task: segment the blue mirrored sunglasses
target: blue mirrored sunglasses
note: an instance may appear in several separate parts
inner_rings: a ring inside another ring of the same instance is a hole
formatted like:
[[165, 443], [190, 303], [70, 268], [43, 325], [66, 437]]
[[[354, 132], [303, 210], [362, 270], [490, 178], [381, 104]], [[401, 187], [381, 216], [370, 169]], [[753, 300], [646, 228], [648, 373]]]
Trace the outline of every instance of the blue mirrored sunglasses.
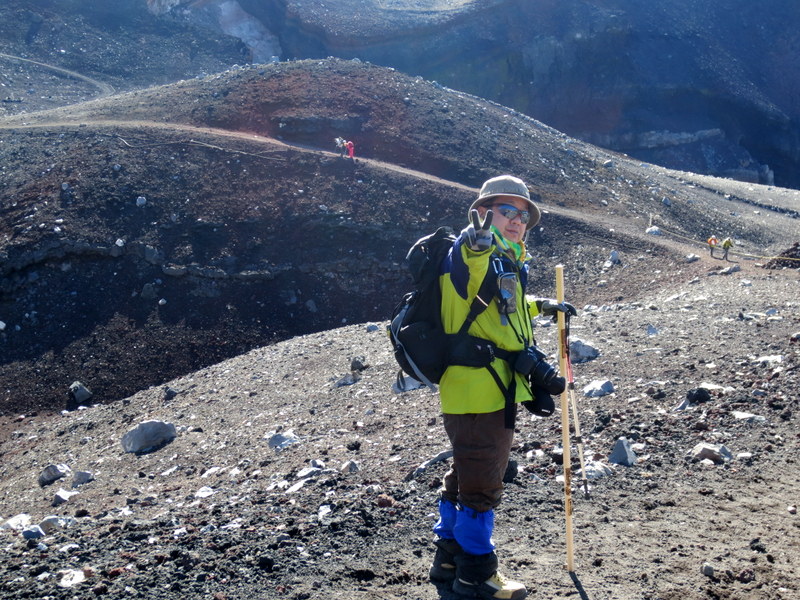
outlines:
[[503, 204], [492, 205], [492, 208], [501, 214], [501, 215], [511, 221], [519, 215], [521, 223], [526, 224], [530, 221], [530, 212], [526, 210], [521, 210], [511, 205]]

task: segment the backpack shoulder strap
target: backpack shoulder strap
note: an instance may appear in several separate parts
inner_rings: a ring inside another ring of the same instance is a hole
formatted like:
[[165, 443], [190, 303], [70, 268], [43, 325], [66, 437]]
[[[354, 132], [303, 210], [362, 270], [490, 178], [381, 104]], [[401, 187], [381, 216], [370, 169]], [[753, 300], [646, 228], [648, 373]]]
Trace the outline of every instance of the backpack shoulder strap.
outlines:
[[464, 322], [458, 332], [459, 335], [466, 334], [469, 328], [474, 321], [482, 312], [486, 310], [494, 295], [494, 290], [495, 282], [492, 276], [492, 270], [490, 267], [487, 272], [476, 296], [473, 300], [468, 314]]

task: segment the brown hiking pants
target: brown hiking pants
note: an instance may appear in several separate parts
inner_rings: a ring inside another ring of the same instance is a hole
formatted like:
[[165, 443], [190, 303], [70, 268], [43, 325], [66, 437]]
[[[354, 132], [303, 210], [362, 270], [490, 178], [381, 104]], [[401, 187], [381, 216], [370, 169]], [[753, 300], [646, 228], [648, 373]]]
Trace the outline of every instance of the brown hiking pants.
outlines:
[[506, 429], [504, 410], [491, 413], [479, 414], [443, 414], [444, 426], [453, 448], [453, 465], [444, 478], [444, 489], [442, 494], [445, 499], [483, 513], [494, 508], [500, 503], [503, 490], [503, 477], [506, 471], [513, 437], [513, 429]]

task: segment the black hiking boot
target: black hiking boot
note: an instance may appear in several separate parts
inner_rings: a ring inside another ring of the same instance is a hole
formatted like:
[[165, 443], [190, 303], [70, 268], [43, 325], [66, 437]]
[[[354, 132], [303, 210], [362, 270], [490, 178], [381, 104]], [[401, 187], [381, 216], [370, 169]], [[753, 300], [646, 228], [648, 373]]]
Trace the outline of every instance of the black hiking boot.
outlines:
[[498, 561], [495, 552], [483, 555], [471, 555], [463, 552], [455, 556], [456, 564], [456, 577], [452, 586], [453, 592], [469, 597], [487, 600], [521, 600], [527, 596], [528, 592], [523, 584], [505, 578], [498, 573]]
[[463, 551], [456, 540], [450, 539], [439, 538], [433, 542], [437, 548], [429, 573], [430, 580], [433, 582], [450, 582], [455, 579], [456, 573], [455, 555], [459, 554]]

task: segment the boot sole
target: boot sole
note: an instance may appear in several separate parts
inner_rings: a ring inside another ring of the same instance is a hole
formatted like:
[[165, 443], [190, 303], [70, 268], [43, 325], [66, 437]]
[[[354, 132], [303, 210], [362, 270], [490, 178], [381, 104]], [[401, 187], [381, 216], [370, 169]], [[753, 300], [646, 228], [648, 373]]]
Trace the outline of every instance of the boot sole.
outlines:
[[[453, 592], [462, 596], [473, 598], [479, 598], [487, 600], [497, 600], [496, 596], [488, 592], [483, 592], [479, 590], [479, 586], [475, 585], [464, 584], [459, 580], [455, 578], [452, 588]], [[503, 600], [522, 600], [528, 596], [528, 590], [519, 590]]]

